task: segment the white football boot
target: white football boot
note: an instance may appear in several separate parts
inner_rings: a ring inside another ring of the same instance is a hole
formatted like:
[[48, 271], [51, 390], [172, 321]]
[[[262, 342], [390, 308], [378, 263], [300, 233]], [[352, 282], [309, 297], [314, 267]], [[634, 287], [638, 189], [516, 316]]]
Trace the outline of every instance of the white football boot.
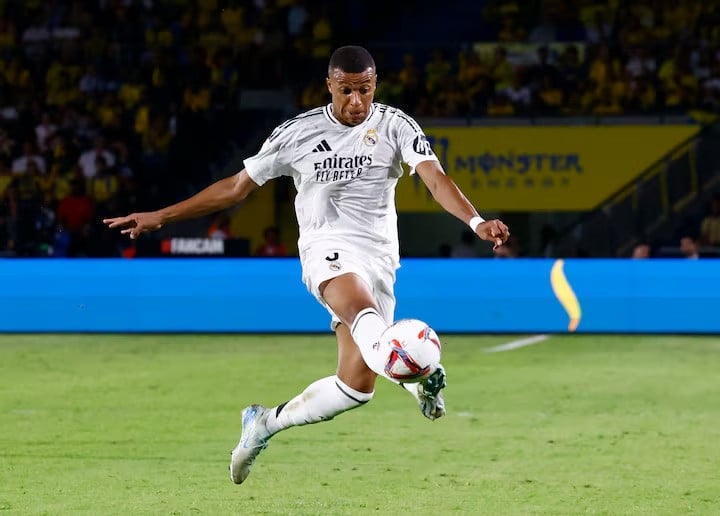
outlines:
[[254, 404], [243, 409], [242, 414], [242, 433], [238, 444], [231, 453], [230, 474], [230, 479], [237, 484], [241, 484], [248, 476], [255, 460], [261, 451], [267, 447], [270, 434], [267, 430], [265, 424], [268, 414], [268, 409], [259, 404]]

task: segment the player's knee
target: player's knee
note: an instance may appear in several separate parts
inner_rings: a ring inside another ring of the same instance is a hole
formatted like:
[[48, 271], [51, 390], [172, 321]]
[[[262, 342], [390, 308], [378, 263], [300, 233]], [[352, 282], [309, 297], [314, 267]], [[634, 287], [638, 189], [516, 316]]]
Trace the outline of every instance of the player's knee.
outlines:
[[370, 297], [357, 297], [355, 298], [349, 298], [346, 303], [344, 308], [339, 316], [348, 327], [352, 330], [354, 327], [359, 315], [369, 311], [379, 312], [374, 300]]
[[378, 309], [375, 304], [372, 300], [354, 300], [352, 305], [347, 315], [350, 324], [354, 323], [362, 312], [374, 310], [376, 313]]
[[352, 325], [358, 313], [368, 308], [377, 309], [375, 301], [368, 287], [362, 278], [352, 273], [334, 278], [323, 283], [320, 287], [320, 292], [324, 299], [332, 309], [345, 324]]

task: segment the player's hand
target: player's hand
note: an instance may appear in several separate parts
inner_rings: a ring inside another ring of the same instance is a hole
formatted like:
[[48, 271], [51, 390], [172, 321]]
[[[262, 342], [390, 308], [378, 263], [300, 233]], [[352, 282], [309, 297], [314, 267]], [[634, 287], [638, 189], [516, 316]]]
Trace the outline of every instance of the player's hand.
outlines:
[[498, 219], [493, 219], [480, 223], [476, 229], [476, 234], [482, 239], [493, 243], [494, 244], [493, 248], [494, 250], [502, 246], [508, 239], [510, 235], [509, 229], [503, 222]]
[[152, 212], [147, 212], [135, 213], [122, 217], [103, 219], [104, 224], [113, 229], [117, 228], [121, 230], [121, 234], [127, 234], [132, 239], [136, 239], [141, 233], [158, 230], [162, 227], [162, 216], [156, 211]]

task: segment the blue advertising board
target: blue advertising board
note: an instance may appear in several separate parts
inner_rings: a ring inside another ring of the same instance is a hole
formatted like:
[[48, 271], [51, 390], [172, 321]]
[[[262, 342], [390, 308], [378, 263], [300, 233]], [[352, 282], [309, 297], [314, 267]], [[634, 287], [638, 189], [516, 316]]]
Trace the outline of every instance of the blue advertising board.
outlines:
[[[435, 259], [405, 259], [398, 273], [396, 318], [413, 317], [425, 320], [441, 333], [720, 333], [720, 260], [655, 260]], [[9, 259], [0, 262], [0, 332], [329, 332], [329, 315], [302, 284], [300, 265], [296, 259], [239, 259], [35, 260]]]

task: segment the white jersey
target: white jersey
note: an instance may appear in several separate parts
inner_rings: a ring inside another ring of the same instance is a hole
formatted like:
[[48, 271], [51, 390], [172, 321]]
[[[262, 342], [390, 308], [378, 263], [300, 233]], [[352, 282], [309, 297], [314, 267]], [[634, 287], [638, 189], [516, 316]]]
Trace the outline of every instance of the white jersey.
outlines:
[[344, 125], [333, 116], [331, 105], [310, 110], [278, 126], [266, 140], [258, 154], [244, 162], [247, 173], [258, 186], [278, 176], [292, 176], [297, 192], [295, 207], [299, 229], [298, 246], [301, 256], [314, 245], [333, 243], [363, 249], [375, 256], [390, 256], [397, 262], [399, 258], [395, 187], [403, 172], [401, 163], [406, 163], [412, 171], [419, 162], [437, 159], [418, 124], [401, 110], [374, 102], [364, 123], [352, 127]]

